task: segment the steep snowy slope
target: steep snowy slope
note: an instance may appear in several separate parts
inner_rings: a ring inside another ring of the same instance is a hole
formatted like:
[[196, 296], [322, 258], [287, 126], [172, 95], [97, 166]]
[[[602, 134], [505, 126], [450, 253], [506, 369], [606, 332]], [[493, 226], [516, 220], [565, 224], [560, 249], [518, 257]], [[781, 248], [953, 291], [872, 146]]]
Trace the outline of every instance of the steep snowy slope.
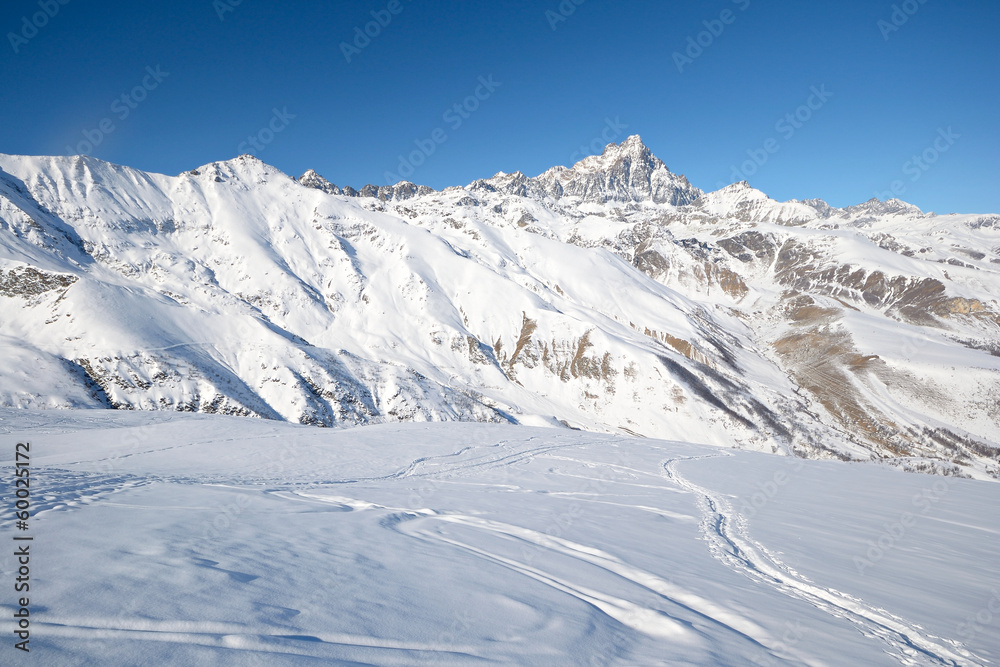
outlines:
[[535, 178], [510, 173], [439, 192], [412, 183], [340, 189], [312, 171], [295, 180], [248, 155], [172, 177], [149, 174], [84, 157], [50, 158], [0, 157], [0, 404], [21, 407], [88, 407], [215, 412], [325, 425], [417, 420], [470, 420], [573, 427], [815, 456], [890, 459], [904, 467], [979, 477], [998, 475], [1000, 372], [1000, 216], [927, 216], [902, 202], [872, 202], [841, 210], [817, 201], [777, 203], [742, 183], [705, 195], [654, 157], [637, 136], [568, 168], [557, 167]]
[[[30, 644], [32, 665], [418, 665], [422, 664], [653, 665], [989, 665], [1000, 661], [1000, 635], [996, 631], [1000, 581], [999, 485], [986, 482], [902, 474], [885, 466], [809, 461], [681, 443], [561, 430], [485, 424], [391, 424], [332, 430], [222, 416], [96, 411], [0, 411], [4, 475], [13, 475], [13, 443], [29, 441], [34, 494], [27, 532], [31, 539]], [[19, 566], [13, 549], [3, 551], [0, 570], [9, 582]], [[1, 630], [12, 639], [14, 609], [7, 596]], [[15, 522], [8, 512], [0, 521], [9, 536]]]

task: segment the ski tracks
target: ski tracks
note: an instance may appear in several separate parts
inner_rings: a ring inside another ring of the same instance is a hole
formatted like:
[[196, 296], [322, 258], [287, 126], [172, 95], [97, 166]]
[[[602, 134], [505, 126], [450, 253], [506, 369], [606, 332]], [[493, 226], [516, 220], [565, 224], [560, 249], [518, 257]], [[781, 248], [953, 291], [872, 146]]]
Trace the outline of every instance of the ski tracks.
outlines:
[[695, 484], [681, 475], [677, 469], [678, 463], [733, 455], [726, 452], [718, 454], [672, 458], [663, 463], [663, 471], [670, 481], [697, 495], [702, 514], [701, 528], [713, 555], [729, 567], [788, 596], [802, 600], [831, 615], [849, 620], [867, 637], [879, 639], [886, 644], [886, 652], [905, 665], [960, 665], [981, 666], [986, 664], [963, 648], [961, 644], [925, 633], [920, 628], [885, 610], [869, 605], [862, 600], [838, 590], [818, 586], [792, 569], [750, 536], [747, 522], [743, 516], [733, 510], [730, 504], [722, 495]]

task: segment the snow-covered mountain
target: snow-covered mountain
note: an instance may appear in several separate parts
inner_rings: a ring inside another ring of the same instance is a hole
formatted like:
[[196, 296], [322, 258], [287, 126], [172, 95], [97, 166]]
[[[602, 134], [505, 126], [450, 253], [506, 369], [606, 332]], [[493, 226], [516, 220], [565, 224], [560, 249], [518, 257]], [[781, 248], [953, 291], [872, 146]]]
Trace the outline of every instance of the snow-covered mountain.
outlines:
[[818, 200], [777, 202], [743, 182], [705, 194], [671, 171], [635, 136], [569, 168], [555, 167], [534, 178], [509, 173], [440, 191], [406, 182], [392, 186], [338, 187], [310, 170], [297, 180], [247, 155], [171, 177], [147, 173], [85, 157], [0, 157], [0, 406], [40, 408], [85, 407], [212, 412], [331, 426], [389, 421], [460, 420], [563, 426], [820, 457], [884, 458], [903, 468], [987, 478], [1000, 476], [1000, 215], [932, 215], [895, 199], [838, 209]]
[[494, 192], [535, 198], [557, 200], [568, 197], [574, 204], [587, 203], [604, 204], [610, 202], [652, 202], [657, 204], [684, 205], [696, 200], [703, 192], [691, 185], [683, 175], [674, 175], [643, 143], [638, 135], [633, 135], [619, 145], [610, 144], [600, 156], [589, 156], [570, 168], [559, 166], [552, 168], [535, 178], [528, 178], [519, 172], [512, 174], [499, 173], [490, 179], [476, 181], [469, 186], [470, 190], [480, 192]]

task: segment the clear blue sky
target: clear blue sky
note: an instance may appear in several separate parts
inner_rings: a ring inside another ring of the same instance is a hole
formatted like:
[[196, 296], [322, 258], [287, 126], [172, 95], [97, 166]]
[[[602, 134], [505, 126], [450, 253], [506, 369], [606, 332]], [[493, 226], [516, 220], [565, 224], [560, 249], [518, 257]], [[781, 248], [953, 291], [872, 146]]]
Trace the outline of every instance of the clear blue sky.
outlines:
[[[38, 0], [5, 0], [1, 11], [0, 153], [68, 154], [92, 137], [90, 155], [168, 175], [249, 151], [293, 176], [311, 167], [339, 185], [385, 184], [386, 172], [399, 173], [399, 157], [425, 147], [409, 180], [439, 188], [510, 170], [535, 175], [555, 164], [572, 164], [581, 146], [637, 133], [668, 166], [708, 191], [742, 176], [776, 199], [820, 197], [839, 207], [859, 202], [902, 185], [900, 198], [936, 212], [1000, 212], [1000, 4], [994, 0], [919, 0], [616, 2], [605, 0], [446, 2], [372, 0], [337, 2], [251, 0], [41, 1], [54, 16], [44, 16]], [[368, 25], [375, 37], [353, 44], [375, 12], [389, 25]], [[705, 46], [690, 62], [677, 60], [698, 37]], [[491, 92], [478, 82], [491, 76], [501, 85]], [[824, 101], [810, 95], [812, 86], [832, 94]], [[610, 130], [607, 119], [628, 126]], [[243, 142], [254, 135], [259, 148]], [[344, 55], [345, 41], [357, 50]]]

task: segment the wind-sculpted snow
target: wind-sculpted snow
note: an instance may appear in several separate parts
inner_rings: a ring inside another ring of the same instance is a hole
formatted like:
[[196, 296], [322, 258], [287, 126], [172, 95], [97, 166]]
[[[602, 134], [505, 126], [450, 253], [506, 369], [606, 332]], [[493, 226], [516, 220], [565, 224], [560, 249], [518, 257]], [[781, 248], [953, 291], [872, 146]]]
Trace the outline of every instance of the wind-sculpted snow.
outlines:
[[0, 405], [41, 408], [83, 407], [205, 412], [332, 426], [401, 421], [488, 421], [636, 434], [814, 457], [889, 460], [905, 469], [981, 478], [1000, 476], [1000, 229], [989, 216], [926, 214], [896, 199], [837, 209], [819, 200], [777, 202], [743, 182], [706, 194], [669, 170], [636, 136], [569, 167], [555, 167], [536, 177], [507, 173], [438, 192], [413, 183], [355, 188], [334, 185], [310, 170], [296, 180], [250, 156], [213, 163], [171, 178], [83, 157], [0, 157], [0, 339], [9, 351], [0, 362]]
[[[6, 442], [31, 441], [33, 505], [31, 652], [46, 665], [214, 664], [218, 665], [397, 664], [698, 665], [987, 665], [1000, 659], [1000, 636], [983, 617], [1000, 585], [997, 484], [909, 475], [881, 466], [809, 461], [684, 443], [561, 430], [485, 424], [389, 424], [335, 430], [232, 417], [148, 412], [0, 410], [0, 432]], [[15, 556], [3, 554], [0, 569], [13, 572]]]

